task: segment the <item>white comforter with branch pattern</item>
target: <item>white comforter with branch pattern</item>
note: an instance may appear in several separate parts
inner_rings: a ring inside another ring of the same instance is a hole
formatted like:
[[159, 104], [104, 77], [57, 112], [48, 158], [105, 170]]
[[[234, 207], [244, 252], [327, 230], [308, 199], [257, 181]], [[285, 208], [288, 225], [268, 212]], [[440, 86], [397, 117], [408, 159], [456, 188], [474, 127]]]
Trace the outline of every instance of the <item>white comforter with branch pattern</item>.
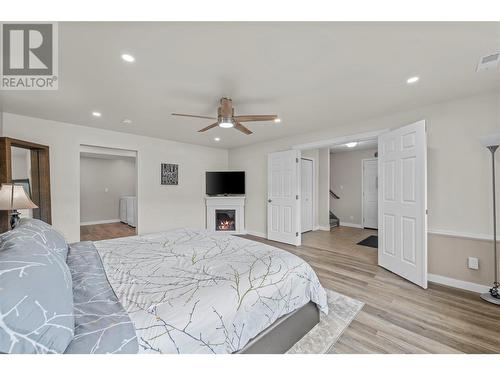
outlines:
[[291, 253], [260, 243], [233, 236], [205, 231], [185, 229], [176, 229], [167, 232], [96, 242], [95, 245], [102, 259], [109, 280], [115, 292], [134, 323], [142, 352], [159, 353], [231, 353], [240, 350], [254, 337], [269, 326], [280, 317], [301, 307], [311, 301], [315, 302], [324, 313], [328, 312], [326, 294], [312, 268], [304, 261]]

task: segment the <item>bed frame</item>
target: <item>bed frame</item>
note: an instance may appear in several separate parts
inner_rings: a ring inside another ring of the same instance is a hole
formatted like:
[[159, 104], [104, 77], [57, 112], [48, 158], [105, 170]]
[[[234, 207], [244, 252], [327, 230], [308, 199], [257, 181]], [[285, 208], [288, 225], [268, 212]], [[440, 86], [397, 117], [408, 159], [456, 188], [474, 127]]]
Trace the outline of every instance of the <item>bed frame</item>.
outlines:
[[236, 354], [284, 354], [307, 333], [320, 322], [320, 315], [319, 310], [315, 303], [309, 302], [308, 304], [280, 318], [254, 338], [241, 350]]

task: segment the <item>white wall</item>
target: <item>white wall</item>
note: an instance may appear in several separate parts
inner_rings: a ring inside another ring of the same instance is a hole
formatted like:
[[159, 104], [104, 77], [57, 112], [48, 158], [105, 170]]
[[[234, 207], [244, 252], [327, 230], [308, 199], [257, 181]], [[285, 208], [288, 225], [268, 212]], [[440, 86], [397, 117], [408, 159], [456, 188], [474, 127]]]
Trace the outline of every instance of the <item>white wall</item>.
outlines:
[[135, 196], [137, 179], [136, 174], [135, 158], [130, 158], [120, 157], [115, 159], [94, 157], [86, 157], [82, 156], [80, 160], [80, 219], [81, 223], [90, 223], [105, 221], [119, 221], [119, 205], [120, 197], [125, 196]]
[[[500, 131], [500, 92], [495, 92], [438, 104], [406, 112], [341, 126], [336, 126], [321, 132], [311, 132], [274, 141], [255, 144], [229, 150], [229, 167], [247, 172], [247, 193], [246, 222], [248, 231], [266, 233], [266, 209], [267, 153], [289, 149], [294, 145], [389, 128], [395, 128], [423, 119], [427, 119], [428, 131], [428, 187], [429, 229], [481, 235], [492, 235], [491, 202], [491, 185], [489, 153], [481, 147], [477, 139], [478, 136]], [[285, 121], [282, 126], [287, 126]]]
[[[122, 133], [5, 113], [3, 114], [4, 136], [12, 137], [50, 146], [50, 157], [53, 225], [63, 233], [70, 242], [79, 241], [80, 211], [79, 198], [80, 184], [80, 144], [133, 150], [137, 151], [138, 175], [138, 232], [143, 233], [157, 231], [180, 226], [205, 228], [205, 186], [204, 179], [206, 170], [225, 170], [228, 164], [227, 150], [218, 149]], [[179, 186], [160, 186], [160, 166], [161, 162], [179, 163]]]
[[330, 184], [331, 188], [341, 199], [330, 199], [331, 209], [334, 214], [339, 218], [341, 226], [344, 223], [362, 226], [362, 160], [372, 158], [377, 149], [372, 149], [368, 150], [357, 150], [334, 153], [330, 154]]

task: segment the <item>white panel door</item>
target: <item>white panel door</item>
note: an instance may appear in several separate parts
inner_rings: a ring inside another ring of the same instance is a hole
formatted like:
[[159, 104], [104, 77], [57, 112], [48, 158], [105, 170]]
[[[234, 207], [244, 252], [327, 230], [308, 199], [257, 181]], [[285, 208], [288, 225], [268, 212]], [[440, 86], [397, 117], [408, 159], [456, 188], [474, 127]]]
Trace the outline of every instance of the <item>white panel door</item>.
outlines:
[[300, 151], [295, 150], [272, 153], [268, 154], [268, 182], [267, 225], [268, 229], [267, 233], [268, 239], [299, 246], [301, 242], [300, 231], [300, 203], [299, 199], [300, 179]]
[[379, 240], [378, 261], [379, 265], [422, 287], [427, 289], [427, 224], [426, 207], [427, 203], [426, 178], [426, 139], [425, 120], [385, 133], [379, 137], [378, 149], [379, 183]]
[[301, 187], [300, 191], [301, 211], [301, 231], [302, 233], [313, 230], [313, 178], [314, 174], [313, 169], [313, 161], [309, 159], [301, 159]]
[[375, 229], [378, 228], [378, 159], [364, 159], [362, 167], [362, 182], [363, 216], [363, 227]]

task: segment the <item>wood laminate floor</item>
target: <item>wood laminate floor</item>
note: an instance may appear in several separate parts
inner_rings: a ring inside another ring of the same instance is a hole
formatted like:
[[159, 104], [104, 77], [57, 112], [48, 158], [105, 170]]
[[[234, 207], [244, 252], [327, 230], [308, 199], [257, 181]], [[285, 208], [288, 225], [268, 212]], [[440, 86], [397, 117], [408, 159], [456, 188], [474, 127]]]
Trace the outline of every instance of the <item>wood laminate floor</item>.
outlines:
[[250, 239], [270, 244], [291, 252], [304, 259], [314, 268], [324, 287], [331, 289], [364, 302], [365, 306], [341, 337], [335, 347], [335, 353], [500, 353], [500, 307], [482, 301], [477, 294], [431, 283], [426, 291], [377, 265], [377, 249], [356, 245], [356, 243], [377, 232], [373, 231], [344, 227], [337, 227], [330, 232], [320, 231], [305, 233], [302, 238], [303, 245], [298, 247], [283, 244], [252, 236], [244, 236]]
[[136, 229], [129, 226], [129, 225], [120, 222], [116, 223], [103, 224], [91, 225], [80, 226], [80, 241], [94, 241], [110, 239], [123, 237], [134, 236], [136, 235]]

